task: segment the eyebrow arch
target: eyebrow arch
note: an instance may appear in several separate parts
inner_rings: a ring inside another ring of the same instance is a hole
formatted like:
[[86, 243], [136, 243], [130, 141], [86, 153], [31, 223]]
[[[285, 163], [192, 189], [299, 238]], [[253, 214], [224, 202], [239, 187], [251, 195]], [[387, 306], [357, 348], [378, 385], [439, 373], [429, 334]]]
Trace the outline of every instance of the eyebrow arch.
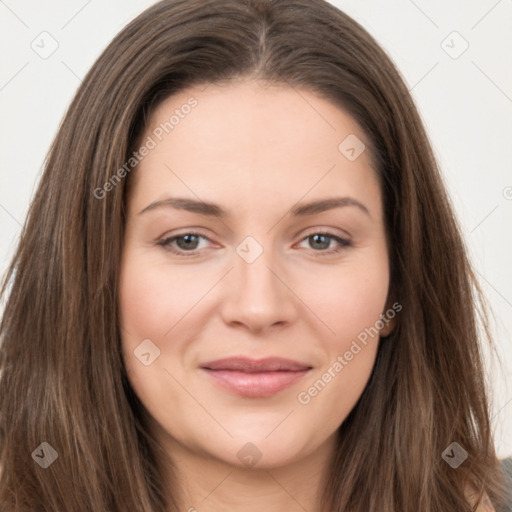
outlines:
[[[217, 204], [204, 201], [187, 198], [177, 197], [171, 197], [162, 200], [153, 202], [140, 211], [138, 215], [163, 207], [171, 207], [176, 209], [180, 209], [207, 216], [215, 216], [221, 218], [227, 218], [229, 213]], [[370, 216], [369, 211], [366, 206], [354, 198], [348, 197], [336, 197], [312, 201], [308, 203], [297, 205], [291, 209], [290, 214], [294, 217], [299, 217], [312, 215], [336, 208], [348, 206], [355, 206]]]
[[370, 216], [368, 208], [356, 199], [349, 197], [337, 197], [333, 198], [329, 198], [314, 201], [293, 207], [290, 212], [292, 216], [303, 216], [312, 215], [336, 208], [348, 206], [355, 206], [361, 210], [369, 216]]

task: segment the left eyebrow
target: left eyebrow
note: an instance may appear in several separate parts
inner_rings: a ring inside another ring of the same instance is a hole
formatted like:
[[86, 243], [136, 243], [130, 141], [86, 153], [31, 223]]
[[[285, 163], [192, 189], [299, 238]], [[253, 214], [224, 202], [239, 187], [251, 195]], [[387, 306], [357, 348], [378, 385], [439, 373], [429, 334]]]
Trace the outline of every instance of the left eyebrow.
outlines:
[[367, 207], [356, 199], [349, 197], [336, 197], [334, 198], [330, 198], [318, 200], [295, 206], [290, 212], [292, 216], [305, 216], [317, 214], [328, 210], [340, 207], [353, 206], [357, 207], [369, 216], [371, 216]]

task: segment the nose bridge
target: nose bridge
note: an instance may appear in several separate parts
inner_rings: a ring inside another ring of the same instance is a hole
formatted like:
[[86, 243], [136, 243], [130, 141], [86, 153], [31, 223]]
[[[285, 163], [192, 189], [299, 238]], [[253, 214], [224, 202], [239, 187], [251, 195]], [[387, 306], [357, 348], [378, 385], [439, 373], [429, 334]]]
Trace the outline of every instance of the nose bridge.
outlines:
[[275, 252], [270, 245], [270, 237], [266, 238], [265, 246], [252, 237], [247, 237], [236, 249], [238, 261], [235, 262], [235, 274], [239, 280], [236, 286], [239, 290], [239, 295], [241, 300], [248, 299], [253, 303], [253, 307], [262, 309], [263, 306], [269, 307], [283, 295], [282, 285], [271, 270], [275, 271], [273, 267], [279, 266], [275, 256]]
[[[257, 296], [264, 293], [269, 300], [273, 298], [276, 294], [280, 294], [280, 292], [277, 280], [271, 269], [277, 265], [271, 248], [267, 247], [253, 260], [247, 260], [238, 254], [238, 260], [235, 264], [235, 267], [238, 272], [240, 281], [236, 286], [242, 286], [242, 291]], [[256, 249], [250, 248], [249, 254]]]
[[[292, 299], [292, 295], [282, 281], [286, 282], [285, 276], [279, 276], [281, 266], [276, 257], [276, 252], [271, 247], [260, 242], [253, 237], [246, 237], [236, 248], [236, 254], [234, 254], [233, 270], [230, 274], [230, 283], [223, 313], [226, 321], [242, 323], [252, 329], [262, 329], [273, 324], [291, 321], [294, 315], [295, 309]], [[272, 237], [265, 237], [267, 245]]]

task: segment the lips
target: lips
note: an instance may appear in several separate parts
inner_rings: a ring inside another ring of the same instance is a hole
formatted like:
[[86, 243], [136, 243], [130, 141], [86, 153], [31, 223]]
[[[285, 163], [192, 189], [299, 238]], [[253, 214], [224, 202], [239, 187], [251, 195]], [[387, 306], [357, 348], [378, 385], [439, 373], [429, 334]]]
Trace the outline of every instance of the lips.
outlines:
[[257, 360], [240, 357], [232, 357], [209, 362], [202, 364], [201, 367], [212, 370], [217, 370], [236, 371], [248, 373], [270, 372], [281, 371], [301, 371], [312, 367], [292, 360], [280, 358], [268, 358]]
[[307, 374], [312, 367], [296, 361], [280, 358], [268, 358], [257, 360], [241, 357], [233, 357], [202, 363], [200, 367], [215, 383], [224, 389], [240, 396], [256, 398], [269, 397], [290, 386]]

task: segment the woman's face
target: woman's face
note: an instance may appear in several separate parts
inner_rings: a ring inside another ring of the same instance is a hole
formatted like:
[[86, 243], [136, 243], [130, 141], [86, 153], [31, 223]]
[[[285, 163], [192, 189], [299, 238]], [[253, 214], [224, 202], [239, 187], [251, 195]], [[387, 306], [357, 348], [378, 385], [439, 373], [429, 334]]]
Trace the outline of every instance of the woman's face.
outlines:
[[[283, 86], [269, 88], [248, 80], [223, 86], [194, 87], [170, 97], [153, 112], [137, 158], [141, 158], [128, 202], [127, 224], [119, 288], [123, 355], [132, 387], [154, 420], [154, 429], [171, 452], [180, 450], [241, 466], [275, 467], [303, 458], [324, 447], [332, 448], [335, 431], [354, 407], [369, 379], [381, 335], [386, 334], [392, 323], [380, 319], [385, 312], [389, 281], [387, 250], [380, 189], [362, 131], [346, 113], [312, 93]], [[286, 361], [261, 361], [268, 358], [281, 358]]]

